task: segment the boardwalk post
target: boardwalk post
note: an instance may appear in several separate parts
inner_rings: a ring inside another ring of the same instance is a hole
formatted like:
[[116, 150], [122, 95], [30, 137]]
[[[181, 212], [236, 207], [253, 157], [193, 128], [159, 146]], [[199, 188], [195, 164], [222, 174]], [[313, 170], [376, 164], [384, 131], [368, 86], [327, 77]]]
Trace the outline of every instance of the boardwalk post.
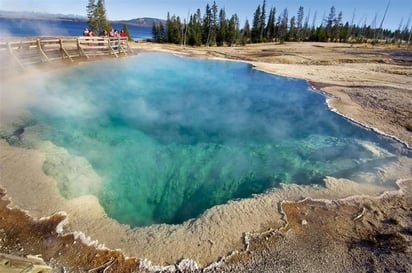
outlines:
[[49, 59], [45, 53], [42, 48], [41, 41], [40, 39], [37, 39], [37, 45], [42, 58], [41, 58], [43, 62], [48, 62], [49, 60]]
[[[111, 40], [113, 39], [108, 38], [108, 47], [109, 49], [116, 58], [118, 58], [118, 56], [115, 51], [114, 46], [113, 48], [112, 44], [116, 46], [116, 40]], [[117, 49], [119, 45], [117, 43]]]
[[60, 49], [62, 53], [62, 57], [64, 60], [64, 55], [66, 55], [72, 63], [73, 61], [73, 60], [70, 55], [65, 48], [64, 48], [62, 39], [59, 39]]
[[80, 55], [82, 55], [86, 57], [88, 60], [89, 58], [89, 57], [84, 51], [81, 46], [80, 39], [77, 39], [77, 45]]
[[9, 42], [7, 42], [8, 49], [11, 56], [12, 56], [14, 61], [18, 64], [20, 68], [24, 69], [24, 66], [16, 55], [16, 53], [15, 55], [11, 46], [11, 43]]

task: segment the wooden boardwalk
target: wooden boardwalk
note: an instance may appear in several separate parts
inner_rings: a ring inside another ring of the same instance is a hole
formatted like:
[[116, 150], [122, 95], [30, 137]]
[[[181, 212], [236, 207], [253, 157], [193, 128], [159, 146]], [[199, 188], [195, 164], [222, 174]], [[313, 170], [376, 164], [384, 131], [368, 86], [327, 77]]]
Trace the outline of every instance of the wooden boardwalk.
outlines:
[[132, 52], [128, 44], [127, 38], [123, 37], [114, 38], [98, 37], [32, 37], [26, 38], [13, 38], [6, 40], [0, 40], [0, 60], [4, 69], [7, 66], [18, 67], [23, 69], [33, 65], [65, 60], [72, 62], [83, 59], [89, 60], [89, 59], [107, 56], [116, 58], [120, 56], [128, 55]]

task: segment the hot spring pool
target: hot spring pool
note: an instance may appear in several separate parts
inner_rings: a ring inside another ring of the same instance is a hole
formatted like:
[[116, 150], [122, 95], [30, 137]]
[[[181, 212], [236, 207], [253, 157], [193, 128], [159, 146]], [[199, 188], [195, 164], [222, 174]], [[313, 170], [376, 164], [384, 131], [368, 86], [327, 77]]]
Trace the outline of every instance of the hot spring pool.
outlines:
[[[130, 226], [142, 226], [158, 223], [176, 224], [197, 216], [212, 206], [238, 198], [244, 198], [277, 186], [281, 183], [320, 184], [325, 176], [360, 180], [381, 166], [396, 161], [402, 150], [396, 142], [350, 122], [329, 110], [325, 102], [325, 96], [312, 90], [305, 81], [281, 77], [254, 70], [250, 65], [244, 63], [194, 59], [164, 54], [145, 53], [126, 59], [83, 64], [48, 76], [43, 84], [31, 86], [43, 103], [31, 103], [31, 125], [42, 127], [37, 136], [66, 149], [69, 153], [86, 159], [103, 181], [101, 188], [97, 191], [87, 193], [96, 195], [109, 216]], [[61, 193], [68, 198], [74, 197], [72, 193], [85, 191], [65, 185], [56, 177]]]

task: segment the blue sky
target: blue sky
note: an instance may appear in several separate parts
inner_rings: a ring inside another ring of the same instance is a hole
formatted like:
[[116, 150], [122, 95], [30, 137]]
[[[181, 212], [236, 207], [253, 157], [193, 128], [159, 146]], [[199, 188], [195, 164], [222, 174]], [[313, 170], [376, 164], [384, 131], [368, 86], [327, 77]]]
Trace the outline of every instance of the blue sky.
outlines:
[[[267, 5], [268, 9], [273, 6], [277, 8], [277, 16], [287, 7], [289, 14], [289, 18], [297, 13], [299, 6], [304, 6], [305, 15], [311, 14], [310, 23], [316, 11], [317, 25], [321, 22], [322, 18], [328, 16], [331, 6], [335, 6], [337, 12], [342, 11], [344, 16], [344, 21], [351, 22], [355, 10], [354, 24], [362, 24], [366, 21], [367, 24], [373, 25], [376, 16], [376, 25], [379, 26], [384, 14], [384, 12], [389, 0], [267, 0]], [[183, 18], [187, 17], [188, 12], [194, 13], [199, 7], [203, 13], [206, 3], [213, 3], [213, 1], [201, 0], [105, 0], [107, 13], [110, 20], [129, 19], [141, 17], [148, 17], [165, 18], [168, 11]], [[28, 11], [82, 15], [86, 14], [86, 6], [89, 0], [80, 0], [82, 1], [71, 0], [0, 0], [0, 10]], [[389, 9], [383, 25], [384, 28], [398, 29], [402, 19], [404, 26], [412, 15], [412, 0], [391, 0]], [[239, 16], [242, 24], [247, 17], [251, 22], [256, 7], [264, 1], [262, 0], [217, 0], [216, 2], [219, 8], [225, 8], [226, 14], [231, 15], [235, 13]], [[412, 18], [409, 25], [412, 26]]]

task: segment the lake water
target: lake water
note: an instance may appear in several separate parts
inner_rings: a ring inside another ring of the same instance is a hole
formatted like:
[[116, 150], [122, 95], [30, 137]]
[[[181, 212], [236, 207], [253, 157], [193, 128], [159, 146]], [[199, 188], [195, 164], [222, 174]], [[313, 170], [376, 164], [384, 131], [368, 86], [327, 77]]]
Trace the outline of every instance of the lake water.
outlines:
[[[67, 69], [61, 74], [53, 74], [53, 80], [46, 78], [42, 87], [31, 86], [39, 100], [31, 105], [34, 125], [41, 128], [38, 133], [41, 139], [51, 141], [74, 155], [84, 157], [103, 180], [102, 189], [95, 193], [109, 216], [132, 226], [142, 226], [158, 223], [179, 223], [197, 216], [212, 206], [237, 198], [244, 198], [277, 186], [281, 183], [319, 184], [326, 175], [360, 180], [373, 174], [380, 167], [396, 161], [401, 152], [397, 150], [398, 143], [348, 121], [329, 110], [322, 94], [313, 91], [305, 81], [276, 76], [254, 70], [250, 65], [243, 63], [206, 60], [178, 57], [172, 55], [147, 53], [114, 62], [110, 61], [86, 64]], [[70, 198], [85, 190], [73, 185], [62, 185], [61, 177], [56, 177], [63, 195]]]
[[[82, 36], [84, 28], [88, 27], [87, 22], [73, 21], [44, 20], [36, 19], [22, 19], [0, 18], [0, 38], [4, 38], [12, 36], [17, 37], [46, 36]], [[151, 27], [143, 27], [132, 25], [128, 25], [128, 29], [132, 39], [137, 40], [147, 39], [152, 37], [151, 31]], [[112, 24], [113, 29], [121, 30], [123, 26], [122, 24]]]

